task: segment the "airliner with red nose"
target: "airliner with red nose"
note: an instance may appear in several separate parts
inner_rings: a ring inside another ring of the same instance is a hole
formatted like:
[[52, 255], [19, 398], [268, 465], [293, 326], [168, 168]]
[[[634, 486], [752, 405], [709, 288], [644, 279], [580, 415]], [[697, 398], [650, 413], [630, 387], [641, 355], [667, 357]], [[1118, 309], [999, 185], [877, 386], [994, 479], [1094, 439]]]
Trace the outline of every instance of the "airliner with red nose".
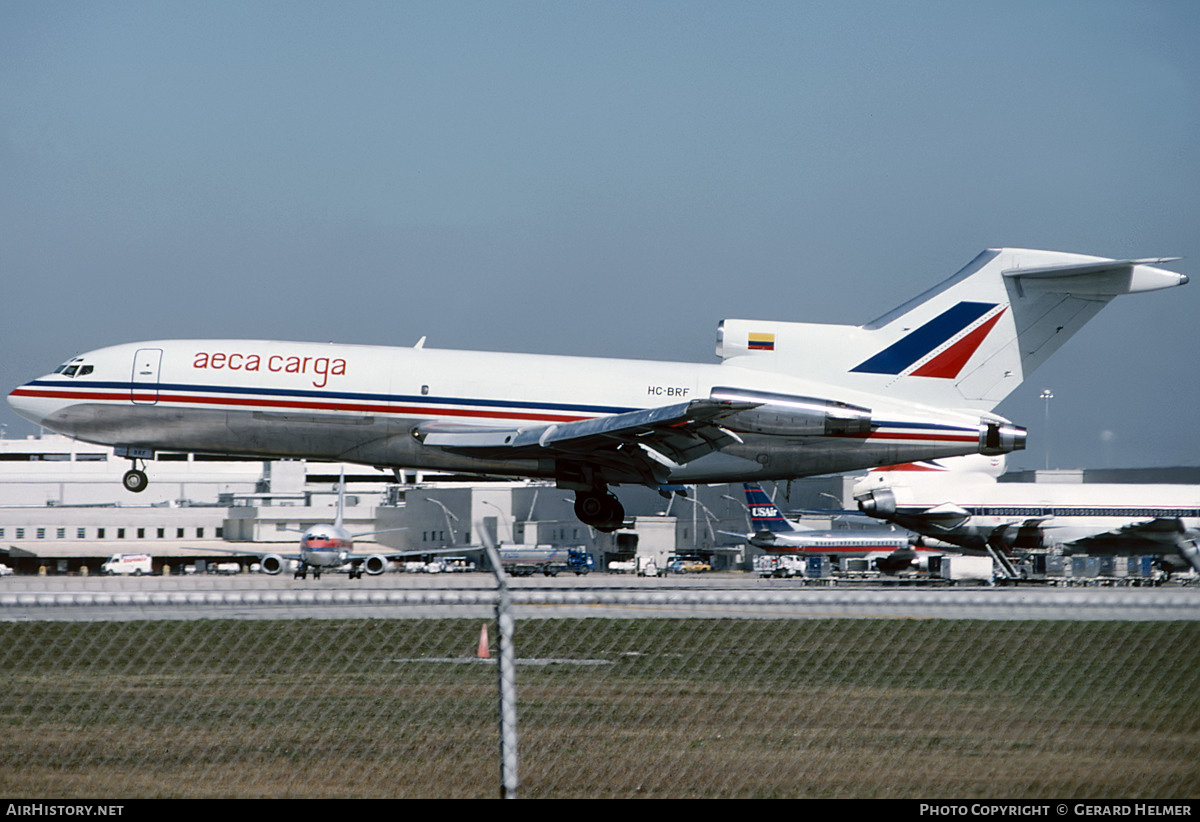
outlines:
[[87, 352], [12, 391], [8, 401], [19, 414], [49, 429], [89, 442], [111, 445], [135, 463], [124, 479], [128, 491], [141, 491], [148, 479], [140, 464], [164, 450], [353, 462], [393, 469], [434, 469], [481, 475], [546, 478], [576, 493], [575, 512], [583, 522], [606, 532], [621, 527], [625, 511], [610, 487], [631, 484], [660, 489], [691, 483], [755, 482], [837, 472], [971, 453], [1001, 454], [1024, 448], [1025, 430], [992, 412], [995, 406], [1115, 296], [1184, 285], [1188, 277], [1159, 267], [1166, 259], [1117, 259], [1025, 249], [988, 249], [951, 278], [870, 323], [860, 326], [727, 318], [717, 327], [717, 364], [665, 362], [429, 349], [421, 342], [411, 348], [248, 340], [170, 340], [130, 343]]
[[391, 561], [413, 556], [462, 551], [462, 547], [427, 551], [382, 551], [370, 554], [357, 554], [353, 552], [354, 538], [406, 529], [352, 533], [344, 526], [345, 491], [346, 480], [343, 472], [339, 482], [335, 522], [315, 524], [304, 530], [299, 542], [299, 553], [285, 554], [238, 549], [209, 548], [214, 551], [241, 556], [253, 556], [259, 559], [261, 572], [271, 575], [279, 574], [289, 562], [295, 564], [294, 579], [306, 579], [310, 570], [315, 579], [320, 579], [322, 572], [328, 570], [347, 570], [350, 579], [361, 579], [364, 572], [371, 575], [379, 575], [387, 570]]

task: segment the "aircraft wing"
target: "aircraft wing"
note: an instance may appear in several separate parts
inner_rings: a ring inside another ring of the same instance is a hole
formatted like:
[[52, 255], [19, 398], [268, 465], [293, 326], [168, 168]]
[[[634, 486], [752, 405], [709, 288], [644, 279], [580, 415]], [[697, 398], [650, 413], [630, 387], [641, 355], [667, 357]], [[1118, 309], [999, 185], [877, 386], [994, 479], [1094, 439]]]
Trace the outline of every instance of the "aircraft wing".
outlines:
[[971, 514], [963, 508], [952, 503], [944, 503], [928, 509], [920, 514], [910, 514], [905, 517], [920, 522], [931, 528], [946, 531], [951, 531], [957, 528], [970, 519]]
[[[400, 551], [385, 549], [368, 553], [350, 553], [346, 555], [346, 562], [361, 562], [375, 556], [382, 556], [389, 560], [402, 559], [407, 557], [446, 553], [462, 553], [470, 550], [478, 550], [477, 546], [473, 549], [470, 545], [444, 548]], [[227, 548], [219, 548], [206, 546], [202, 549], [203, 553], [213, 552], [222, 553], [238, 556], [254, 556], [260, 558], [273, 555], [289, 561], [302, 562], [304, 558], [298, 553], [284, 553], [277, 551], [269, 551]]]
[[550, 458], [585, 461], [602, 466], [617, 479], [611, 481], [634, 482], [655, 486], [664, 484], [670, 470], [741, 440], [737, 435], [720, 424], [723, 418], [760, 406], [760, 402], [708, 398], [689, 402], [565, 423], [505, 428], [486, 428], [436, 423], [418, 428], [417, 436], [424, 444], [478, 457], [507, 459]]
[[1070, 545], [1081, 549], [1106, 546], [1111, 548], [1114, 543], [1123, 543], [1140, 542], [1154, 545], [1160, 548], [1164, 546], [1176, 546], [1180, 538], [1187, 534], [1183, 524], [1178, 518], [1158, 518], [1130, 524], [1121, 528], [1075, 540]]
[[1188, 529], [1179, 518], [1157, 518], [1133, 524], [1072, 542], [1072, 546], [1085, 550], [1111, 548], [1116, 544], [1127, 549], [1131, 543], [1141, 543], [1146, 547], [1139, 549], [1160, 553], [1167, 549], [1174, 549], [1187, 564], [1200, 574], [1200, 533]]
[[245, 549], [221, 548], [205, 546], [202, 550], [203, 553], [223, 553], [238, 556], [253, 556], [261, 558], [271, 555], [276, 555], [286, 560], [298, 562], [303, 561], [299, 553], [284, 553], [276, 551], [265, 551]]

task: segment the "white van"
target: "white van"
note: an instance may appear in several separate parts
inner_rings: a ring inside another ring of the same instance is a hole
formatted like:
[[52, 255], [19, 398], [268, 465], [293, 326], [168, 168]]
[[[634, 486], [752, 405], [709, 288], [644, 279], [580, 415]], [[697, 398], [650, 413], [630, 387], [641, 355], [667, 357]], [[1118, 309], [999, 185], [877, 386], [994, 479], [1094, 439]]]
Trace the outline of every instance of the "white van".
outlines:
[[121, 575], [128, 574], [139, 576], [152, 573], [152, 557], [147, 554], [114, 554], [109, 560], [102, 564], [101, 573], [105, 575]]

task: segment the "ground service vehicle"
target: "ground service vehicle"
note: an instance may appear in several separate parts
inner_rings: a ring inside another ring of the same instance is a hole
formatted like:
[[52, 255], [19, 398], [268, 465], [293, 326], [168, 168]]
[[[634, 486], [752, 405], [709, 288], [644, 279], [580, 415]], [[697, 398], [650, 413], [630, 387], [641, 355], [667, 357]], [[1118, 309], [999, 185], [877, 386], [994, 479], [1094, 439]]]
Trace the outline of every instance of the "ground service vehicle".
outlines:
[[581, 548], [554, 547], [545, 545], [534, 546], [528, 545], [499, 545], [499, 551], [504, 571], [515, 576], [529, 576], [538, 571], [546, 576], [556, 576], [559, 571], [570, 571], [578, 575], [588, 574], [594, 567], [593, 556]]
[[806, 557], [789, 555], [761, 555], [753, 558], [753, 567], [755, 572], [764, 578], [774, 577], [779, 578], [789, 578], [797, 576], [805, 576]]
[[105, 575], [130, 575], [139, 576], [153, 573], [151, 556], [147, 554], [115, 554], [101, 565], [101, 573]]
[[955, 582], [971, 581], [992, 583], [995, 571], [994, 561], [991, 557], [974, 556], [944, 555], [930, 559], [930, 575], [935, 578], [946, 579]]
[[670, 573], [682, 574], [683, 573], [698, 573], [712, 571], [711, 565], [706, 561], [701, 558], [695, 557], [676, 557], [668, 562], [667, 569]]

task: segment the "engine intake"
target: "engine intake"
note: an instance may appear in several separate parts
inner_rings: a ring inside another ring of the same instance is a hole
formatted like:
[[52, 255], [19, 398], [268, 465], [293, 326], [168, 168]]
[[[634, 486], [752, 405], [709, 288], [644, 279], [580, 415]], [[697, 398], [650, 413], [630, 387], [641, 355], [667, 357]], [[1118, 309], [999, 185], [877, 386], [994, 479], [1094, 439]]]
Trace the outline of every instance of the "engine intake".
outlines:
[[875, 518], [886, 519], [896, 514], [896, 500], [892, 491], [888, 489], [877, 489], [857, 499], [859, 509], [864, 514]]

